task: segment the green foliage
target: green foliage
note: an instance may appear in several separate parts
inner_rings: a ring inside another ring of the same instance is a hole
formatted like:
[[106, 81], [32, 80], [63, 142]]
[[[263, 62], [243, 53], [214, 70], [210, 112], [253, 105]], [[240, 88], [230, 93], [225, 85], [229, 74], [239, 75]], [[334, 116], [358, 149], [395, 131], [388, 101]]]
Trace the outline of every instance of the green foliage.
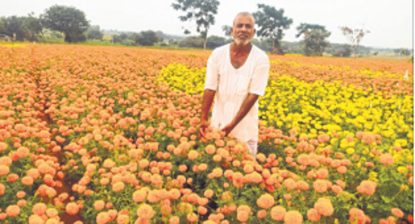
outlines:
[[136, 35], [135, 40], [137, 44], [144, 46], [151, 46], [158, 42], [162, 40], [157, 34], [156, 32], [149, 30], [147, 31], [143, 31]]
[[296, 36], [297, 38], [302, 35], [303, 35], [304, 39], [304, 51], [305, 55], [310, 56], [322, 56], [324, 49], [330, 44], [325, 40], [330, 36], [330, 32], [327, 31], [324, 26], [313, 24], [302, 23], [297, 27], [298, 33]]
[[[201, 36], [204, 40], [204, 48], [206, 48], [208, 33], [210, 26], [215, 23], [215, 17], [219, 4], [219, 0], [176, 0], [172, 5], [173, 9], [180, 11], [184, 11], [182, 12], [186, 13], [178, 18], [182, 21], [189, 21], [196, 20], [196, 30]], [[189, 34], [191, 32], [185, 29], [185, 34]]]
[[38, 40], [42, 30], [42, 26], [40, 20], [31, 14], [27, 16], [20, 17], [16, 16], [4, 17], [0, 18], [0, 34], [7, 35], [11, 39], [19, 41], [23, 41], [25, 40], [30, 41], [34, 41]]
[[87, 39], [94, 40], [102, 40], [103, 36], [103, 34], [98, 25], [93, 25], [91, 26], [87, 29], [86, 34]]
[[88, 28], [90, 23], [86, 20], [84, 12], [80, 10], [73, 7], [54, 5], [47, 9], [44, 14], [41, 15], [42, 22], [47, 28], [58, 31], [63, 32], [65, 36], [65, 42], [79, 42], [87, 40], [84, 33]]
[[221, 46], [227, 43], [228, 42], [225, 38], [217, 36], [209, 36], [207, 40], [207, 48], [212, 49], [216, 48], [217, 47]]
[[179, 47], [194, 48], [202, 48], [203, 46], [204, 41], [203, 38], [196, 36], [190, 36], [179, 42]]
[[253, 14], [254, 17], [258, 26], [257, 35], [261, 37], [269, 38], [273, 40], [273, 51], [278, 53], [282, 53], [280, 40], [283, 38], [283, 30], [289, 28], [293, 21], [293, 20], [289, 18], [284, 16], [284, 10], [282, 9], [277, 10], [276, 8], [263, 4], [258, 4], [258, 11]]

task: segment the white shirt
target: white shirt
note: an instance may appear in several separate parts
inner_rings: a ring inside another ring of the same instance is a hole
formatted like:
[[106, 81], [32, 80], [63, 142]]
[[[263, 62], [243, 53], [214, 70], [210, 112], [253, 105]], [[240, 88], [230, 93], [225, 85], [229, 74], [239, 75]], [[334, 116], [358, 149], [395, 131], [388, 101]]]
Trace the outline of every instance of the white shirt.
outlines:
[[[216, 92], [214, 105], [212, 113], [211, 126], [214, 128], [221, 129], [230, 123], [235, 117], [248, 93], [252, 93], [260, 96], [264, 95], [265, 90], [268, 80], [270, 66], [268, 57], [265, 52], [253, 45], [249, 54], [244, 64], [237, 69], [232, 66], [230, 55], [230, 44], [225, 45], [214, 49], [208, 60], [206, 74], [205, 89], [215, 90]], [[246, 115], [229, 134], [244, 142], [251, 140], [258, 140], [258, 100]]]

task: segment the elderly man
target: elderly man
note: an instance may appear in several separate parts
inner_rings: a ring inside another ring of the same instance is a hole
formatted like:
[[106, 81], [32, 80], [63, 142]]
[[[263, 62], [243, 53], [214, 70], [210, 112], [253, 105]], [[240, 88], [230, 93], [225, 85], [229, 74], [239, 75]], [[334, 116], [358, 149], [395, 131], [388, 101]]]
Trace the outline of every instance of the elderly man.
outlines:
[[217, 48], [213, 50], [208, 60], [207, 65], [205, 88], [203, 97], [200, 132], [201, 136], [205, 136], [205, 130], [208, 126], [208, 114], [214, 99], [215, 101], [212, 113], [211, 126], [214, 128], [221, 129], [226, 135], [230, 135], [235, 137], [239, 140], [246, 143], [254, 157], [256, 156], [258, 140], [258, 106], [257, 99], [264, 94], [268, 79], [270, 66], [268, 56], [261, 50], [250, 43], [255, 33], [254, 18], [250, 13], [243, 12], [236, 15], [234, 20], [231, 32], [233, 38], [233, 42]]

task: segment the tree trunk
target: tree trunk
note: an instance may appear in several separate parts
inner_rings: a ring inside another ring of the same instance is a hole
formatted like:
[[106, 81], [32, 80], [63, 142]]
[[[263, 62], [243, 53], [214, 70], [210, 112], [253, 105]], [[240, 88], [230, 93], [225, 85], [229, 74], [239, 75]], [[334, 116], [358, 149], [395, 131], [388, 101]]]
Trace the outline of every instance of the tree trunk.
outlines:
[[204, 40], [203, 49], [206, 49], [207, 43], [207, 37], [205, 37]]

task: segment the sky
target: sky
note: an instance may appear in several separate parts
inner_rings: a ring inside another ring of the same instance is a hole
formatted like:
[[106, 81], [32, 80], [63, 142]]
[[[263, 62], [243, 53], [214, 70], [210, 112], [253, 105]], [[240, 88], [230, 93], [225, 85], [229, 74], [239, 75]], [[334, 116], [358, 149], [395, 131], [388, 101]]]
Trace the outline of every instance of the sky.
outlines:
[[[328, 39], [331, 43], [348, 43], [347, 38], [341, 33], [340, 26], [347, 26], [353, 28], [363, 28], [370, 31], [361, 41], [361, 45], [374, 47], [389, 48], [413, 48], [413, 37], [414, 33], [413, 24], [413, 0], [237, 0], [219, 0], [220, 3], [214, 24], [209, 31], [209, 35], [225, 36], [222, 30], [222, 25], [231, 25], [236, 14], [242, 11], [255, 12], [259, 3], [270, 5], [278, 9], [284, 9], [284, 15], [292, 19], [293, 23], [285, 32], [284, 41], [298, 41], [302, 38], [296, 38], [296, 27], [303, 23], [324, 25], [331, 35]], [[4, 0], [0, 0], [0, 16], [9, 16], [13, 15], [24, 16], [33, 11], [37, 17], [51, 6], [56, 4], [76, 7], [85, 13], [88, 21], [93, 25], [99, 25], [101, 29], [125, 31], [159, 30], [167, 34], [182, 35], [185, 27], [192, 31], [192, 35], [196, 35], [194, 22], [181, 22], [178, 18], [183, 12], [176, 11], [171, 6], [174, 0], [152, 0], [148, 1], [138, 0], [119, 0], [115, 1], [97, 0]]]

